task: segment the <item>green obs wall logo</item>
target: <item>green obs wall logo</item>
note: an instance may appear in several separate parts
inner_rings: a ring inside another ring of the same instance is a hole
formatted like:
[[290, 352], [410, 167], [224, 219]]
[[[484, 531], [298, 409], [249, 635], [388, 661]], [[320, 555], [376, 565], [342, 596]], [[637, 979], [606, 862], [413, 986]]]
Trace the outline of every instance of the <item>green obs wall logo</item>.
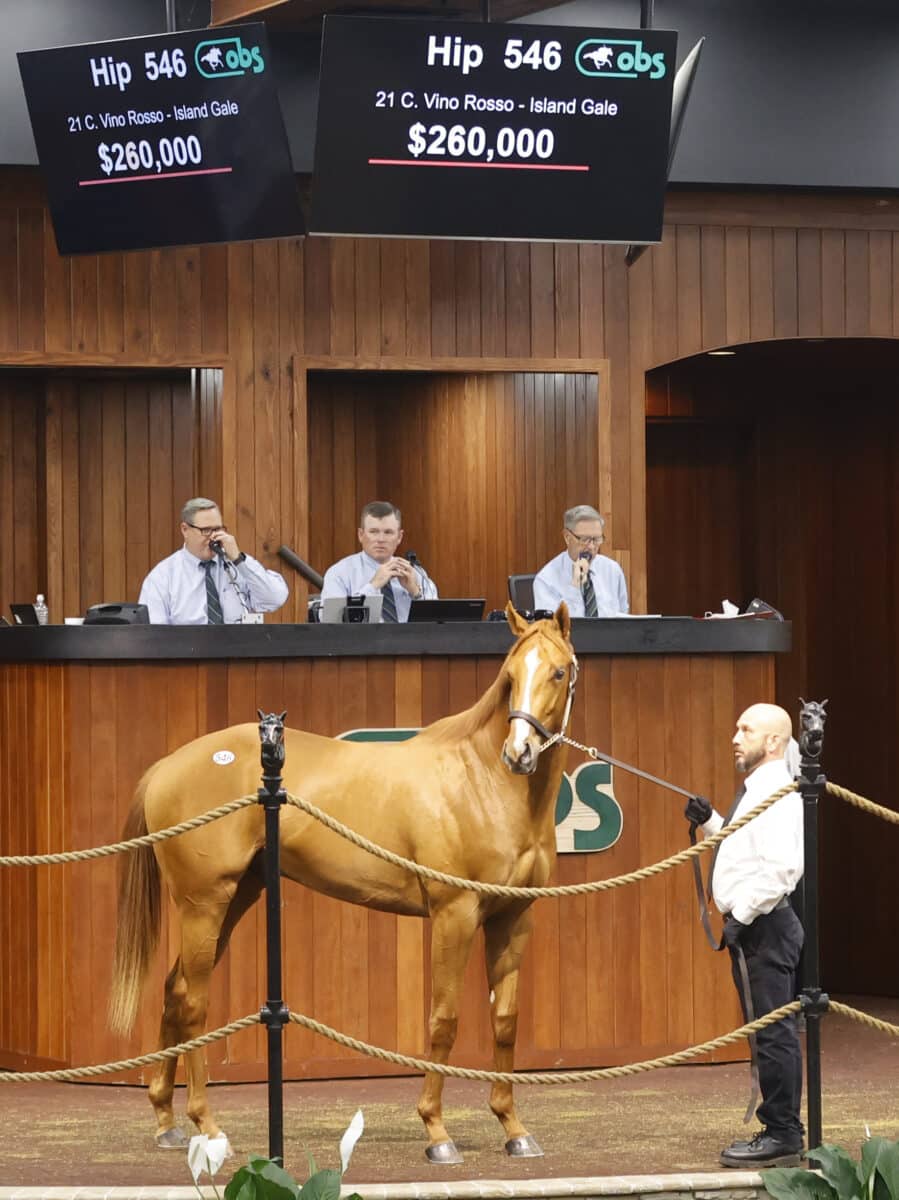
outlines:
[[651, 79], [662, 79], [667, 72], [663, 51], [652, 54], [644, 50], [642, 41], [633, 39], [615, 40], [586, 39], [575, 50], [575, 64], [580, 73], [593, 77], [604, 76], [608, 78], [637, 78], [642, 74]]
[[[555, 819], [557, 853], [595, 852], [609, 849], [620, 838], [623, 822], [622, 811], [614, 796], [611, 765], [603, 762], [582, 763], [571, 775], [563, 775], [556, 803]], [[368, 729], [351, 730], [337, 736], [341, 740], [360, 742], [393, 742], [409, 740], [417, 734], [417, 729]]]
[[201, 75], [209, 79], [239, 76], [251, 70], [255, 75], [264, 71], [265, 65], [260, 48], [256, 46], [248, 48], [243, 45], [240, 38], [236, 36], [203, 41], [196, 46], [194, 57], [196, 66]]

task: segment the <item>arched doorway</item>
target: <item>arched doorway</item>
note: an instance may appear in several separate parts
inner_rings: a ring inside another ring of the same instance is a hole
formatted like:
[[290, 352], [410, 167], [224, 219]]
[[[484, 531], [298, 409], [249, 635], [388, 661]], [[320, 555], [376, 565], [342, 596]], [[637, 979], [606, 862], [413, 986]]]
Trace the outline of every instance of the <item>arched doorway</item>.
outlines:
[[[777, 661], [777, 699], [795, 715], [799, 696], [831, 699], [825, 756], [827, 773], [836, 781], [895, 809], [898, 778], [893, 749], [899, 722], [896, 675], [899, 616], [899, 403], [899, 342], [887, 339], [799, 339], [734, 346], [728, 354], [701, 354], [660, 367], [647, 374], [647, 519], [649, 611], [696, 614], [719, 609], [724, 596], [743, 607], [754, 595], [764, 598], [793, 622], [793, 652]], [[822, 812], [822, 967], [824, 986], [833, 991], [899, 995], [899, 961], [895, 953], [895, 863], [899, 832], [828, 797]]]

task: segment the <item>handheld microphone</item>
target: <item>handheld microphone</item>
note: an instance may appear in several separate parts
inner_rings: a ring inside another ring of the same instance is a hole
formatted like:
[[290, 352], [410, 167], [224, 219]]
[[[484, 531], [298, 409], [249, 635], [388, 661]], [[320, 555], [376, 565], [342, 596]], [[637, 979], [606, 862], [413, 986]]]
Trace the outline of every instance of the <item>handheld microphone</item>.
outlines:
[[413, 568], [418, 568], [420, 564], [419, 563], [417, 555], [415, 551], [410, 550], [407, 555], [407, 560]]
[[225, 552], [222, 543], [217, 540], [210, 540], [209, 544], [214, 553], [220, 557], [224, 557]]
[[581, 560], [592, 560], [592, 556], [589, 550], [584, 549], [579, 552], [578, 559]]

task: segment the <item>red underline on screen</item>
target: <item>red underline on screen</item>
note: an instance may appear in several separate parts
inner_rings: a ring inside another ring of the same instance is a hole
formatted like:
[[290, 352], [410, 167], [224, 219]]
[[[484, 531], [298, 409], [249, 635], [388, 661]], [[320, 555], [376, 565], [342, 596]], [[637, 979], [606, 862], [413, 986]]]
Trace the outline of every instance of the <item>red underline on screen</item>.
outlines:
[[232, 173], [233, 167], [229, 167], [202, 169], [188, 171], [155, 173], [136, 176], [126, 176], [119, 178], [107, 178], [79, 181], [79, 186], [91, 186], [173, 178], [224, 173]]
[[547, 171], [562, 171], [589, 172], [589, 165], [500, 163], [492, 162], [456, 162], [414, 159], [410, 160], [396, 159], [368, 159], [368, 165], [386, 165], [432, 167], [442, 167]]

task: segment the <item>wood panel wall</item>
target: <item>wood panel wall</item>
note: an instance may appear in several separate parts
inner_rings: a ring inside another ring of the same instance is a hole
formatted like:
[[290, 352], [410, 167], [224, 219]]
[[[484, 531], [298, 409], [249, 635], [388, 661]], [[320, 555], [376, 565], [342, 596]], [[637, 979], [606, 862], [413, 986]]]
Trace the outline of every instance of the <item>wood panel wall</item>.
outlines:
[[[502, 607], [508, 599], [507, 578], [510, 573], [534, 571], [560, 550], [563, 511], [587, 497], [595, 503], [600, 468], [601, 376], [562, 372], [497, 372], [483, 374], [435, 369], [432, 373], [404, 372], [310, 371], [307, 377], [310, 475], [309, 557], [318, 570], [358, 548], [356, 533], [361, 507], [372, 498], [390, 498], [404, 512], [405, 546], [414, 550], [445, 596], [486, 596], [488, 609]], [[627, 571], [627, 555], [617, 555]]]
[[[13, 735], [0, 743], [0, 826], [5, 853], [86, 847], [118, 840], [134, 787], [148, 764], [198, 734], [244, 720], [248, 711], [287, 707], [291, 724], [329, 735], [364, 726], [419, 726], [472, 703], [494, 679], [499, 658], [197, 663], [0, 666], [0, 724]], [[705, 948], [689, 869], [682, 867], [648, 882], [588, 897], [540, 902], [525, 975], [518, 1061], [521, 1066], [548, 1067], [627, 1062], [693, 1044], [740, 1023], [726, 962]], [[61, 1060], [82, 1064], [117, 1059], [155, 1046], [164, 974], [177, 942], [170, 921], [146, 992], [134, 1038], [127, 1042], [110, 1035], [104, 1024], [115, 927], [116, 863], [105, 859], [63, 867], [20, 868], [0, 874], [0, 935], [5, 952], [0, 997], [0, 1067]], [[712, 794], [733, 790], [730, 763], [714, 749], [727, 737], [733, 708], [773, 689], [773, 660], [764, 655], [640, 656], [614, 658], [584, 655], [573, 718], [573, 737], [596, 740], [615, 755]], [[365, 1040], [416, 1055], [426, 1051], [428, 946], [425, 923], [344, 905], [286, 883], [283, 916], [285, 994], [292, 1008]], [[603, 854], [561, 856], [557, 878], [565, 884], [603, 878], [658, 860], [687, 844], [681, 803], [655, 786], [618, 773], [613, 788], [625, 815], [622, 837]], [[216, 974], [209, 1018], [212, 1028], [259, 1009], [265, 988], [261, 909], [257, 906], [239, 927]], [[286, 1074], [295, 1078], [387, 1073], [390, 1069], [293, 1027], [286, 1035]], [[481, 948], [469, 968], [456, 1061], [488, 1066], [492, 1050]], [[246, 1080], [265, 1076], [264, 1034], [255, 1030], [210, 1048], [210, 1070], [215, 1079]]]
[[201, 477], [212, 484], [220, 474], [219, 463], [209, 465], [204, 457], [198, 372], [122, 373], [0, 371], [0, 469], [3, 535], [0, 539], [0, 604], [31, 601], [38, 590], [49, 596], [51, 622], [83, 614], [91, 603], [136, 599], [148, 569], [178, 546], [179, 509], [184, 500], [198, 493]]
[[[750, 354], [710, 367], [695, 360], [658, 373], [652, 390], [683, 415], [650, 425], [648, 436], [648, 520], [651, 555], [650, 601], [664, 611], [716, 608], [724, 594], [742, 606], [757, 594], [794, 619], [794, 648], [777, 660], [777, 700], [796, 717], [799, 697], [831, 698], [823, 764], [830, 778], [895, 810], [899, 776], [891, 747], [899, 721], [896, 663], [899, 602], [896, 549], [899, 544], [899, 422], [894, 397], [899, 344], [786, 347], [756, 363]], [[891, 942], [894, 928], [893, 877], [899, 834], [833, 798], [822, 805], [822, 965], [827, 986], [833, 990], [894, 995], [899, 991], [899, 969], [895, 956], [876, 949]]]
[[[294, 365], [310, 357], [427, 361], [442, 356], [608, 360], [608, 497], [616, 552], [628, 555], [632, 607], [646, 609], [645, 372], [664, 363], [724, 345], [767, 339], [899, 336], [899, 202], [891, 196], [673, 192], [668, 197], [664, 243], [648, 251], [629, 272], [620, 246], [309, 239], [62, 259], [57, 255], [40, 178], [36, 171], [6, 169], [0, 177], [0, 366], [207, 368], [221, 370], [221, 391], [208, 391], [200, 428], [226, 515], [244, 545], [273, 567], [278, 544], [301, 545], [310, 503], [307, 431]], [[49, 577], [49, 561], [34, 533], [12, 526], [5, 503], [0, 509], [0, 562], [16, 565], [15, 593], [31, 596]], [[0, 495], [20, 488], [26, 518], [40, 522], [40, 499], [27, 480], [30, 448], [15, 438], [22, 469], [0, 472]], [[805, 591], [790, 612], [798, 629], [811, 618], [817, 599]], [[854, 931], [859, 956], [878, 953], [861, 922]], [[299, 619], [305, 614], [298, 588], [278, 619]], [[862, 548], [869, 525], [867, 510], [847, 537]], [[0, 448], [0, 466], [8, 462], [9, 446]]]

